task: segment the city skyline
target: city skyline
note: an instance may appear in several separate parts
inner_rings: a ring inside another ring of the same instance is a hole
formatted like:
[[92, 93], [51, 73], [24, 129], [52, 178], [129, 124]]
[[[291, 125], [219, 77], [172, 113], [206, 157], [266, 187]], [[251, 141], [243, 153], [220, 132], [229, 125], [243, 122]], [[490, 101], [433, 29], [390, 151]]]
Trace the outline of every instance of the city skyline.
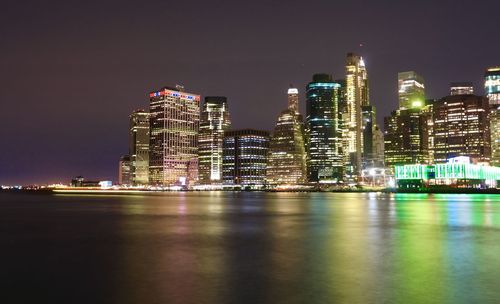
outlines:
[[[332, 73], [334, 79], [343, 78], [345, 53], [352, 52], [362, 55], [369, 70], [371, 103], [376, 107], [378, 123], [397, 106], [397, 72], [415, 70], [425, 78], [427, 97], [438, 98], [448, 95], [449, 83], [457, 81], [473, 81], [476, 95], [484, 95], [483, 76], [486, 68], [498, 65], [498, 45], [478, 48], [473, 43], [464, 46], [460, 36], [466, 35], [483, 42], [495, 33], [494, 11], [500, 4], [485, 0], [488, 5], [468, 7], [466, 11], [462, 2], [423, 2], [410, 16], [401, 14], [407, 4], [403, 1], [381, 10], [374, 4], [329, 4], [318, 0], [318, 14], [304, 17], [299, 2], [292, 2], [283, 7], [268, 3], [258, 9], [246, 7], [247, 16], [238, 8], [229, 4], [224, 10], [202, 3], [175, 4], [168, 8], [179, 12], [173, 17], [176, 21], [188, 13], [194, 13], [194, 24], [185, 28], [176, 25], [169, 29], [159, 26], [150, 15], [168, 9], [160, 4], [146, 5], [133, 13], [132, 5], [125, 3], [119, 7], [102, 5], [87, 29], [74, 32], [94, 6], [90, 4], [81, 4], [73, 8], [58, 3], [24, 9], [20, 4], [9, 4], [1, 14], [6, 42], [1, 50], [3, 70], [1, 77], [3, 85], [0, 96], [4, 108], [0, 118], [6, 126], [0, 133], [8, 145], [2, 150], [0, 183], [35, 183], [65, 181], [76, 175], [116, 180], [117, 156], [127, 152], [127, 116], [135, 109], [147, 107], [147, 93], [155, 88], [180, 83], [203, 96], [218, 95], [228, 96], [235, 129], [246, 127], [271, 130], [282, 107], [283, 91], [291, 82], [302, 91], [313, 73]], [[481, 27], [434, 21], [443, 14], [450, 20], [480, 13], [484, 18]], [[226, 30], [219, 33], [221, 22], [205, 23], [211, 11], [231, 23], [236, 31]], [[339, 29], [335, 24], [344, 23], [359, 10], [363, 19], [352, 29]], [[157, 40], [159, 33], [174, 34], [176, 30], [186, 35], [178, 35], [179, 46]], [[326, 33], [335, 38], [323, 40], [312, 53], [308, 48], [306, 37], [315, 39]], [[278, 24], [271, 13], [273, 8], [279, 11], [277, 18], [300, 17], [304, 22]], [[139, 51], [139, 47], [154, 41], [159, 44], [157, 50]], [[409, 37], [397, 34], [404, 31], [394, 26], [407, 20]], [[69, 17], [53, 13], [58, 10], [50, 5], [61, 5]], [[324, 11], [337, 11], [335, 18], [324, 19]], [[195, 52], [186, 50], [195, 45], [205, 46]], [[431, 21], [425, 24], [413, 22], [423, 17]], [[23, 16], [31, 20], [31, 24], [20, 24]], [[261, 24], [250, 22], [259, 15]], [[377, 25], [380, 18], [387, 20], [387, 24]], [[117, 25], [107, 24], [107, 16]], [[301, 104], [300, 112], [305, 113], [305, 105]], [[130, 45], [128, 33], [135, 43]], [[32, 97], [26, 98], [25, 92], [30, 92]], [[91, 40], [93, 47], [85, 47]]]

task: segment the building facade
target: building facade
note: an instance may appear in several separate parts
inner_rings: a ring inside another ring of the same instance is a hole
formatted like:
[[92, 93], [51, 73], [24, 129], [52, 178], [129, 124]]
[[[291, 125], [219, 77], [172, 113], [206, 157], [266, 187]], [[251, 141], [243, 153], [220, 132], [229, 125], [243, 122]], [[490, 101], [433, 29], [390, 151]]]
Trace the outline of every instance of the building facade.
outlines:
[[485, 90], [490, 104], [491, 114], [490, 118], [491, 144], [492, 153], [491, 158], [491, 163], [496, 166], [500, 166], [500, 67], [493, 67], [488, 69], [485, 74]]
[[307, 178], [309, 182], [332, 183], [337, 183], [342, 181], [343, 177], [343, 166], [341, 150], [342, 134], [339, 128], [338, 100], [339, 94], [340, 84], [333, 82], [331, 75], [323, 74], [317, 74], [313, 76], [313, 81], [308, 84], [306, 94], [307, 98], [306, 103], [306, 128]]
[[288, 90], [288, 108], [279, 115], [275, 128], [270, 140], [267, 171], [267, 182], [272, 185], [294, 185], [301, 184], [306, 182], [306, 158], [304, 136], [304, 131], [302, 118], [298, 111], [298, 91], [295, 87]]
[[227, 102], [227, 98], [220, 96], [206, 97], [201, 111], [199, 135], [198, 136], [198, 183], [202, 185], [222, 184], [222, 159], [224, 132], [229, 130], [231, 126]]
[[356, 180], [362, 168], [364, 143], [363, 136], [363, 112], [362, 107], [370, 105], [369, 99], [368, 78], [367, 72], [363, 58], [361, 56], [348, 52], [346, 66], [346, 101], [347, 113], [343, 117], [343, 126], [345, 130], [344, 135], [344, 142], [343, 153], [347, 154], [348, 163], [345, 166], [349, 172], [345, 172]]
[[166, 87], [150, 93], [150, 147], [149, 170], [149, 180], [151, 185], [162, 186], [179, 186], [188, 187], [194, 184], [197, 178], [194, 171], [197, 170], [198, 145], [198, 137], [200, 113], [200, 95], [184, 92], [183, 86], [178, 86], [174, 88]]
[[132, 185], [132, 164], [130, 155], [124, 155], [120, 158], [119, 167], [119, 185], [128, 186]]
[[489, 122], [490, 109], [487, 98], [473, 95], [451, 95], [443, 98], [434, 102], [433, 111], [434, 133], [434, 163], [443, 163], [452, 157], [465, 156], [470, 157], [479, 162], [489, 162], [491, 157], [490, 136], [490, 120]]
[[424, 105], [425, 97], [425, 90], [424, 79], [414, 71], [407, 71], [398, 73], [398, 86], [399, 108], [407, 109], [416, 108], [420, 108]]
[[129, 150], [131, 165], [131, 184], [135, 186], [140, 185], [147, 185], [149, 182], [149, 140], [150, 142], [149, 133], [150, 126], [149, 117], [149, 113], [142, 110], [138, 110], [133, 112], [130, 116], [129, 139]]
[[452, 82], [450, 85], [450, 95], [469, 95], [474, 94], [474, 90], [472, 82]]
[[429, 107], [413, 108], [409, 109], [401, 108], [392, 112], [390, 116], [384, 118], [384, 158], [385, 166], [392, 169], [397, 165], [424, 163], [429, 163], [429, 132], [428, 127], [429, 116], [431, 113]]
[[223, 184], [227, 186], [236, 186], [263, 187], [266, 183], [267, 161], [269, 146], [269, 132], [259, 130], [246, 129], [240, 130], [226, 131], [223, 140]]

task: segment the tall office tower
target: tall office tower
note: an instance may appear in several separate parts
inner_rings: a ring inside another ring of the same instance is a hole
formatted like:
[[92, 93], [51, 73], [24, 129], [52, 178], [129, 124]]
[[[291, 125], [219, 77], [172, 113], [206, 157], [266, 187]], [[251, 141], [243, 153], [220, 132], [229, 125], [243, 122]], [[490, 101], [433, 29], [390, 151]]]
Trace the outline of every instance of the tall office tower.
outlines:
[[397, 165], [424, 163], [430, 163], [429, 154], [429, 115], [431, 115], [429, 105], [422, 108], [413, 108], [409, 109], [401, 108], [392, 112], [390, 116], [384, 118], [384, 156], [385, 166], [392, 169]]
[[293, 113], [299, 114], [299, 93], [297, 88], [290, 87], [288, 90], [287, 94], [288, 96], [288, 109], [289, 109], [295, 112]]
[[205, 97], [205, 101], [202, 108], [200, 120], [200, 127], [198, 141], [198, 152], [199, 184], [205, 185], [222, 183], [222, 156], [224, 132], [230, 129], [231, 125], [226, 97], [215, 96]]
[[376, 122], [376, 116], [375, 107], [370, 105], [362, 106], [362, 130], [363, 148], [362, 169], [374, 167], [374, 163], [373, 142], [374, 130]]
[[119, 184], [122, 185], [128, 186], [132, 184], [132, 173], [131, 175], [132, 168], [132, 164], [130, 155], [124, 155], [120, 158], [119, 167]]
[[150, 93], [150, 157], [149, 162], [150, 166], [149, 177], [151, 185], [168, 186], [190, 186], [197, 181], [195, 173], [198, 154], [198, 138], [200, 111], [200, 96], [198, 95], [184, 92], [184, 88], [180, 85], [175, 88], [164, 87], [158, 91]]
[[341, 131], [339, 127], [338, 102], [340, 84], [333, 82], [331, 75], [323, 74], [317, 74], [313, 76], [313, 81], [307, 85], [306, 118], [306, 130], [307, 176], [309, 182], [334, 183], [342, 181], [343, 177], [341, 147]]
[[491, 108], [490, 126], [491, 134], [491, 139], [490, 137], [492, 153], [491, 160], [492, 165], [500, 166], [500, 67], [493, 67], [488, 69], [485, 74], [485, 88], [486, 92]]
[[373, 167], [384, 167], [384, 135], [382, 131], [379, 127], [378, 125], [375, 125], [373, 132]]
[[355, 181], [362, 168], [363, 138], [363, 129], [362, 106], [370, 106], [369, 101], [368, 79], [365, 64], [361, 56], [350, 53], [347, 54], [346, 75], [346, 93], [347, 113], [344, 120], [344, 128], [347, 130], [344, 133], [346, 146], [343, 152], [349, 154], [349, 163], [345, 166], [352, 172], [346, 172], [347, 176], [351, 175]]
[[[281, 112], [270, 140], [267, 171], [267, 182], [272, 185], [294, 185], [306, 182], [306, 157], [303, 130], [302, 116], [298, 112], [298, 89], [289, 89], [288, 94], [289, 99], [288, 108]], [[290, 102], [290, 91], [293, 90], [293, 102]]]
[[135, 110], [130, 116], [129, 139], [129, 151], [131, 163], [131, 181], [132, 185], [147, 185], [149, 182], [149, 130], [150, 126], [149, 117], [149, 113], [142, 110]]
[[424, 105], [425, 101], [425, 90], [424, 79], [413, 71], [406, 72], [402, 72], [398, 73], [399, 101], [399, 107], [405, 109], [420, 108]]
[[223, 140], [223, 184], [226, 185], [252, 186], [261, 187], [266, 184], [266, 177], [267, 161], [269, 146], [269, 132], [249, 129], [242, 130], [226, 131]]
[[495, 107], [497, 108], [492, 108], [490, 116], [490, 125], [491, 139], [490, 137], [491, 145], [491, 165], [500, 167], [500, 106]]
[[472, 82], [452, 82], [450, 85], [450, 95], [469, 95], [474, 94], [474, 90]]
[[445, 97], [435, 102], [433, 110], [434, 132], [434, 157], [436, 163], [444, 163], [448, 159], [459, 156], [468, 156], [479, 162], [489, 162], [491, 155], [489, 119], [489, 110], [488, 99], [484, 97], [472, 95], [455, 95]]

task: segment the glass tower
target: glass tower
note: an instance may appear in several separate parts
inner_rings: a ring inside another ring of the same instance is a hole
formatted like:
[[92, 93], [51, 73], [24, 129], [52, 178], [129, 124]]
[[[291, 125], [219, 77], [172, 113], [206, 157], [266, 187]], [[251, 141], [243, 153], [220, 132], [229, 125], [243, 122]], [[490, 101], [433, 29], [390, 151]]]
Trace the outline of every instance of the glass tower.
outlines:
[[198, 142], [198, 164], [199, 184], [203, 185], [218, 184], [222, 184], [222, 155], [224, 132], [230, 129], [231, 126], [226, 97], [216, 96], [211, 97], [205, 97], [205, 101], [202, 108], [200, 120], [200, 126]]
[[341, 182], [343, 178], [341, 147], [341, 131], [339, 128], [338, 104], [340, 84], [332, 81], [331, 75], [323, 74], [317, 74], [313, 76], [313, 81], [308, 84], [306, 95], [307, 99], [306, 104], [306, 128], [307, 176], [309, 182], [334, 183]]

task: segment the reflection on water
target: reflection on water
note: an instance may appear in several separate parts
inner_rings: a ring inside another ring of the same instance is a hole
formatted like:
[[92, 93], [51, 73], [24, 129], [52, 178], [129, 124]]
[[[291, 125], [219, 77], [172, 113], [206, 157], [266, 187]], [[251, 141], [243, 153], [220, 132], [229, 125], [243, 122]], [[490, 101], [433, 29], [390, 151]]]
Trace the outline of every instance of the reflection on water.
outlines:
[[[20, 303], [25, 301], [80, 303], [98, 302], [117, 303], [442, 303], [497, 303], [500, 295], [500, 198], [494, 195], [343, 193], [170, 193], [159, 195], [125, 196], [83, 196], [63, 195], [49, 196], [0, 194], [1, 240], [6, 246], [0, 253], [3, 272], [1, 276], [7, 299]], [[34, 293], [19, 293], [30, 289]]]

